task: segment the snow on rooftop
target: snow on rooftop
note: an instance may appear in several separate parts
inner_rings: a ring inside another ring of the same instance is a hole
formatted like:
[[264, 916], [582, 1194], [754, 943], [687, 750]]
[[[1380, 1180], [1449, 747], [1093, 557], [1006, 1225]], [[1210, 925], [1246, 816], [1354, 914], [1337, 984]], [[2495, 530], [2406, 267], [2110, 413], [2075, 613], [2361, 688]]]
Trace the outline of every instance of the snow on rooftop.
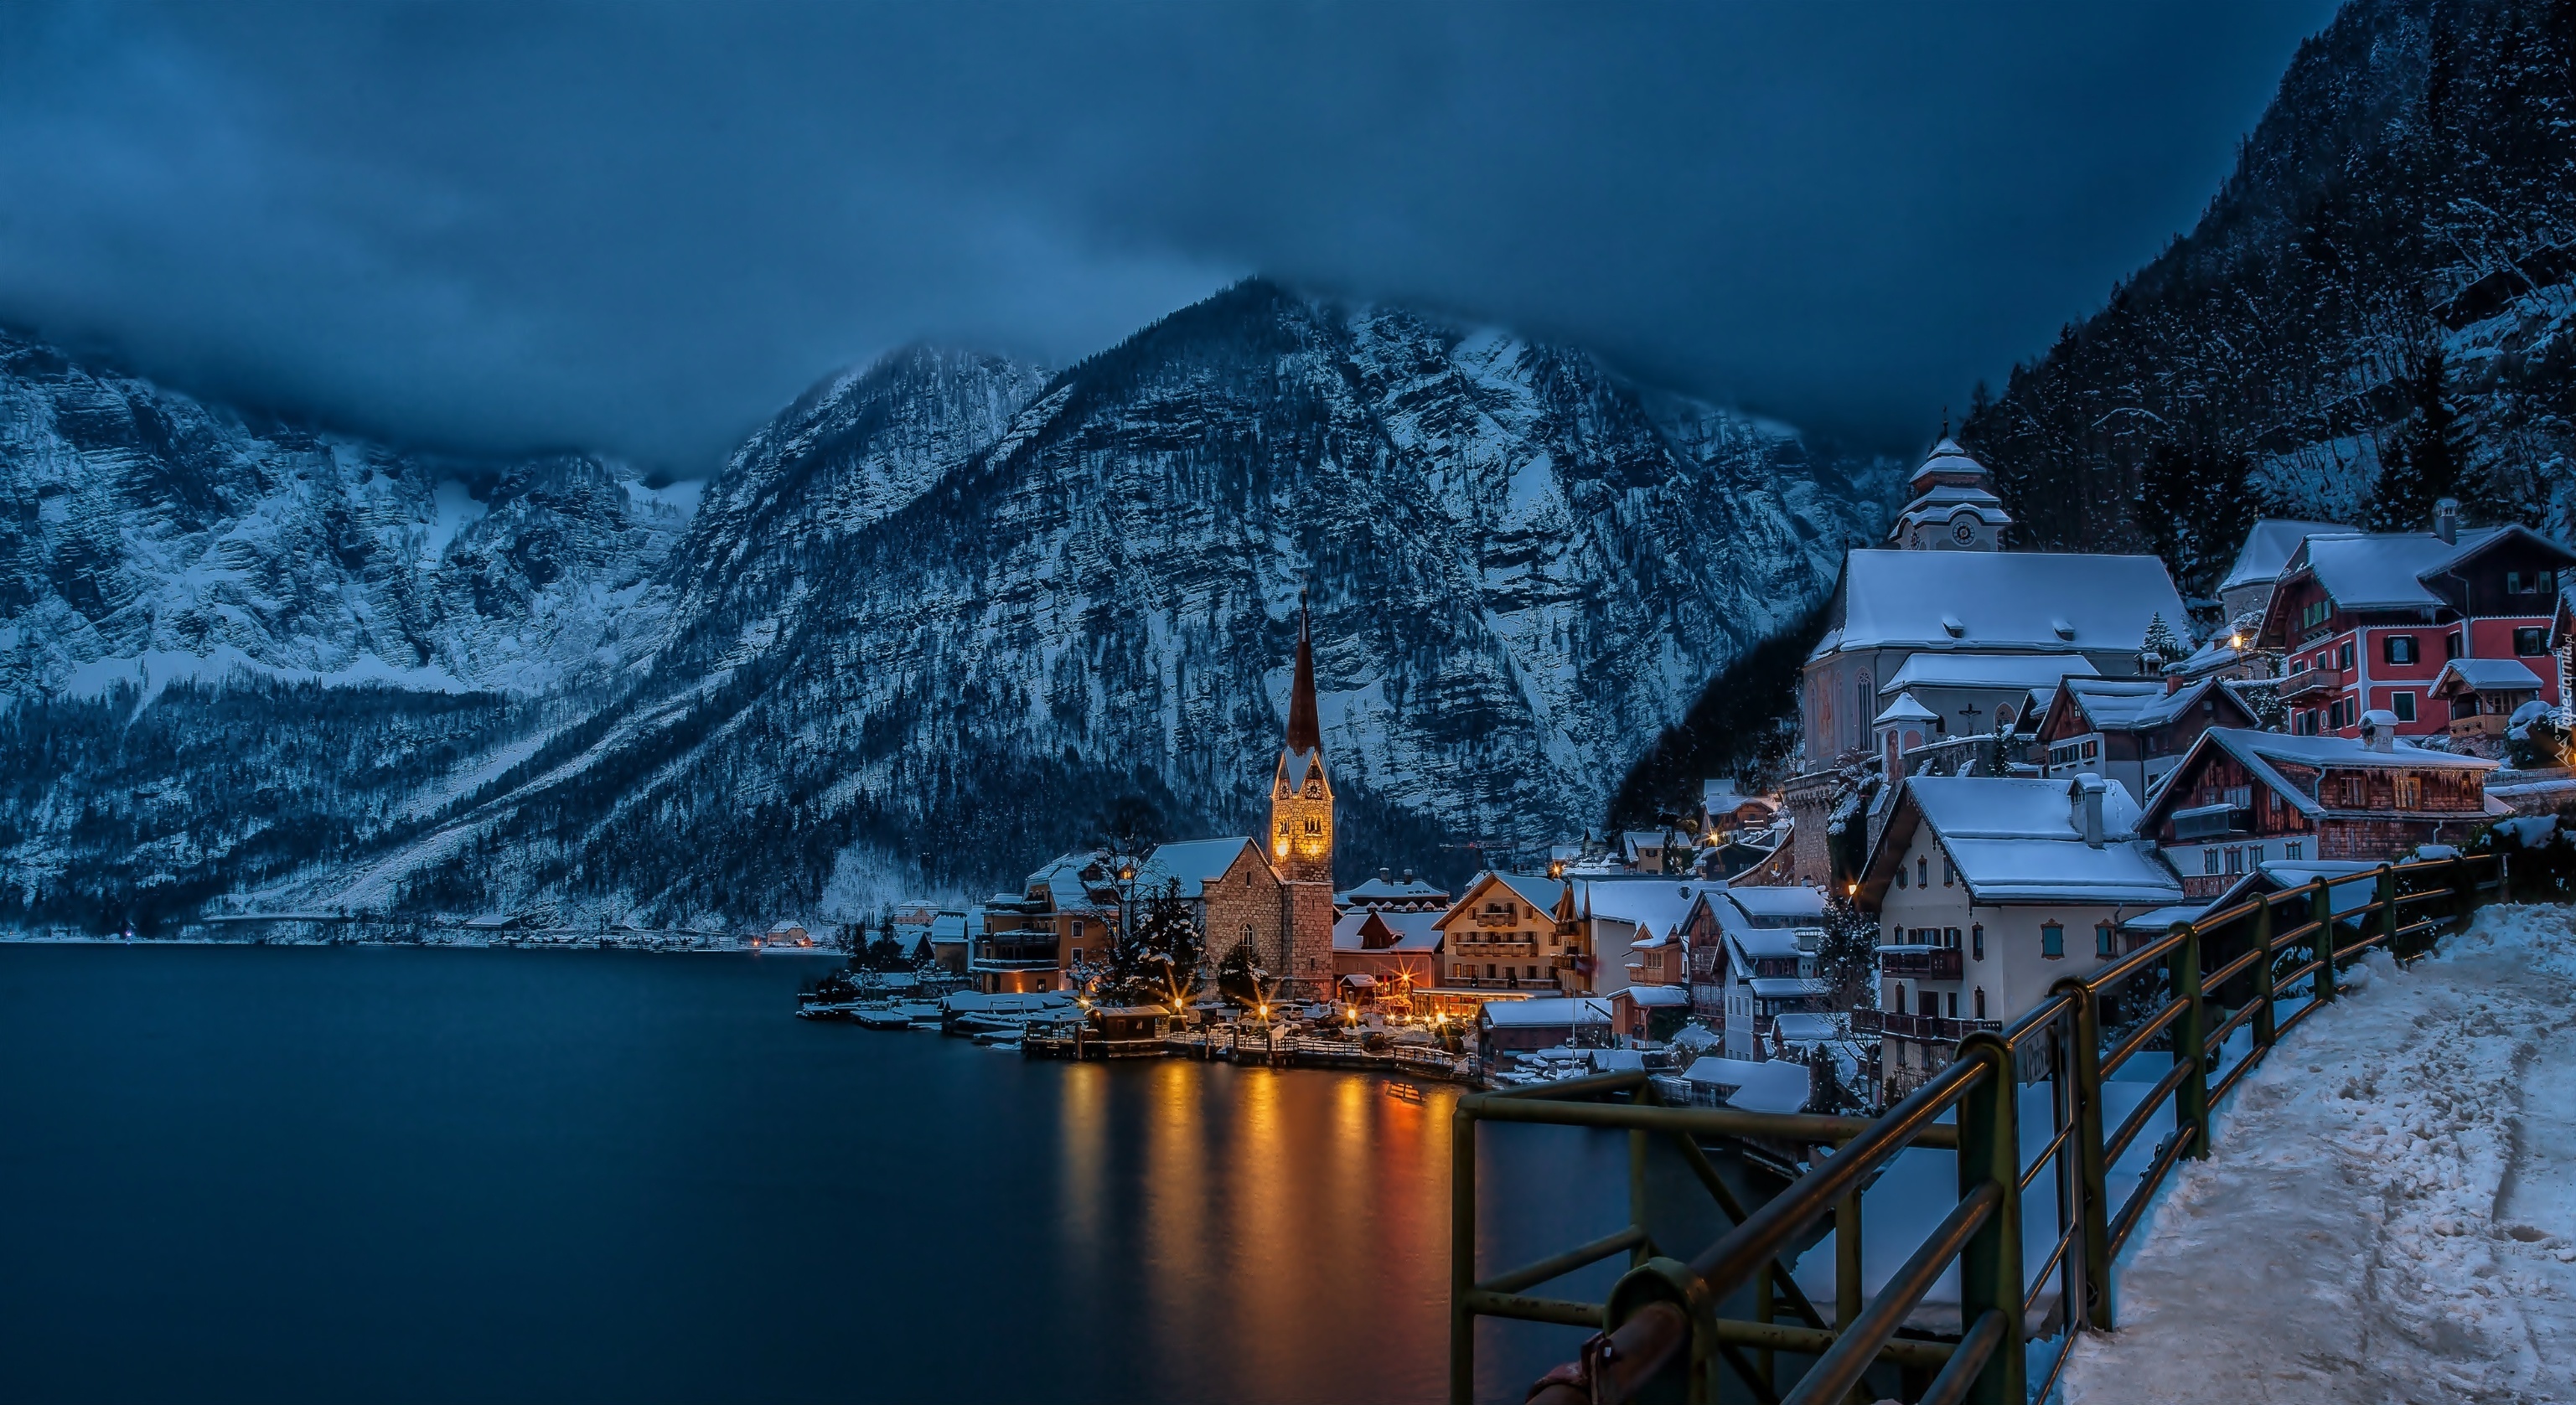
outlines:
[[2103, 782], [2103, 845], [2086, 843], [2076, 791], [2090, 776], [2051, 779], [1917, 776], [1906, 781], [1906, 792], [1977, 901], [2170, 904], [2182, 898], [2180, 884], [2149, 843], [2137, 838], [2141, 810], [2119, 781]]
[[1237, 856], [1253, 843], [1248, 837], [1234, 837], [1165, 843], [1157, 847], [1141, 869], [1137, 884], [1140, 892], [1155, 891], [1177, 879], [1182, 898], [1195, 899], [1202, 896], [1205, 884], [1222, 876], [1232, 866]]
[[[2163, 563], [2153, 556], [2056, 553], [1913, 551], [1862, 549], [1847, 553], [1839, 639], [1843, 648], [1911, 646], [1958, 652], [1997, 650], [2063, 653], [2081, 649], [2135, 650], [2158, 613], [2169, 621], [2188, 618]], [[1957, 631], [1943, 627], [1946, 616], [1958, 624]]]
[[2263, 584], [2277, 580], [2304, 538], [2313, 534], [2342, 534], [2354, 531], [2349, 525], [2288, 519], [2262, 519], [2254, 524], [2229, 573], [2218, 588], [2222, 592], [2244, 586]]
[[2431, 690], [2437, 696], [2445, 696], [2455, 677], [2461, 689], [2480, 692], [2496, 691], [2539, 690], [2543, 681], [2527, 666], [2518, 660], [2501, 658], [2462, 658], [2449, 661]]
[[1879, 689], [1880, 696], [1912, 687], [2031, 688], [2050, 689], [2066, 676], [2097, 677], [2098, 669], [2082, 656], [2062, 653], [2038, 654], [1923, 653], [1912, 655]]
[[2341, 609], [2432, 608], [2445, 604], [2443, 598], [2427, 587], [2421, 577], [2437, 572], [2496, 539], [2504, 529], [2489, 528], [2458, 532], [2456, 542], [2445, 542], [2432, 532], [2313, 534], [2289, 562], [2291, 570], [2305, 565]]
[[1752, 1061], [1705, 1055], [1691, 1062], [1683, 1076], [1693, 1083], [1714, 1086], [1727, 1105], [1751, 1111], [1793, 1113], [1804, 1110], [1809, 1095], [1811, 1074], [1804, 1064], [1786, 1060]]
[[1767, 919], [1779, 921], [1820, 921], [1825, 913], [1826, 900], [1822, 891], [1801, 885], [1730, 885], [1724, 891], [1726, 898], [1758, 922]]
[[1497, 1028], [1541, 1028], [1582, 1024], [1608, 1024], [1613, 1016], [1607, 998], [1581, 997], [1544, 997], [1518, 1001], [1492, 1001], [1481, 1006], [1480, 1017], [1487, 1026]]
[[1908, 721], [1925, 722], [1938, 720], [1937, 715], [1917, 701], [1911, 692], [1900, 692], [1894, 701], [1873, 720], [1873, 725], [1883, 725]]

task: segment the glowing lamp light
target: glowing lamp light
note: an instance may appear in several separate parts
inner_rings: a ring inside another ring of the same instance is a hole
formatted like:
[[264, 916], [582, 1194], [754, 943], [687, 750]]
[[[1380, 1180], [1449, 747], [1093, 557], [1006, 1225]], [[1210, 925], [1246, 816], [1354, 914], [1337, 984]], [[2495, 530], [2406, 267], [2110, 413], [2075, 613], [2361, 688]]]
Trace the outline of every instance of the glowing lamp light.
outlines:
[[2232, 634], [2227, 637], [2227, 647], [2233, 649], [2241, 649], [2245, 647], [2245, 636], [2241, 634]]
[[1857, 890], [1857, 881], [1847, 882], [1847, 896], [1856, 896]]

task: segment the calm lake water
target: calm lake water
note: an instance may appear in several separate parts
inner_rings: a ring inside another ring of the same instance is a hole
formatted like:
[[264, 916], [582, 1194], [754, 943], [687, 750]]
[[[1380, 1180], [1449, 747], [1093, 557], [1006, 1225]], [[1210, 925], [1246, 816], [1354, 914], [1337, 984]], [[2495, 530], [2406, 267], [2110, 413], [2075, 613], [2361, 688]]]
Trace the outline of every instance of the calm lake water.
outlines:
[[[1113, 1066], [1034, 1063], [955, 1040], [793, 1020], [797, 984], [826, 968], [815, 958], [394, 949], [4, 946], [0, 954], [0, 1390], [12, 1400], [979, 1400], [1193, 1402], [1436, 1400], [1446, 1388], [1450, 1091], [1415, 1106], [1385, 1095], [1378, 1076], [1151, 1061]], [[1480, 1163], [1486, 1272], [1603, 1234], [1625, 1222], [1624, 1148], [1616, 1134], [1493, 1127]], [[1506, 1326], [1482, 1336], [1479, 1395], [1509, 1402], [1582, 1337], [1572, 1329]], [[1673, 1242], [1698, 1247], [1716, 1227], [1675, 1165], [1655, 1174]], [[1599, 1298], [1616, 1270], [1606, 1265], [1553, 1290]]]

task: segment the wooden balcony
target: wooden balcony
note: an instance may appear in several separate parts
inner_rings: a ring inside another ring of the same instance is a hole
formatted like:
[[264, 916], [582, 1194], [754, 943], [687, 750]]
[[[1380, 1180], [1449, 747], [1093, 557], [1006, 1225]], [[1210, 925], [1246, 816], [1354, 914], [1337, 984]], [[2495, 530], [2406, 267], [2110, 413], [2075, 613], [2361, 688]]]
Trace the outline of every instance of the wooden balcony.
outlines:
[[2352, 673], [2339, 669], [2311, 669], [2286, 676], [2279, 686], [2279, 696], [2285, 703], [2339, 692], [2352, 682]]
[[1852, 1029], [1855, 1034], [1879, 1033], [1889, 1036], [1932, 1042], [1955, 1043], [1969, 1033], [1981, 1031], [1999, 1031], [2003, 1026], [1997, 1021], [1928, 1016], [1872, 1010], [1859, 1010], [1852, 1013]]
[[1962, 978], [1963, 963], [1961, 950], [1957, 948], [1935, 948], [1927, 950], [1890, 950], [1881, 952], [1882, 973], [1889, 976], [1919, 979], [1955, 981]]

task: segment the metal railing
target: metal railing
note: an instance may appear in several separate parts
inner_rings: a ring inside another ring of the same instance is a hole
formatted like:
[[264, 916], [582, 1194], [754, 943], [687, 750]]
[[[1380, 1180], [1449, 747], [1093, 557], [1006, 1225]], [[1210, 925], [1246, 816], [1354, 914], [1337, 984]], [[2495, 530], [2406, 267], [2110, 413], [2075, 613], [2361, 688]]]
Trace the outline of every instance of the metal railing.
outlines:
[[[1661, 1107], [1643, 1074], [1614, 1074], [1460, 1099], [1453, 1142], [1451, 1401], [1472, 1400], [1477, 1317], [1597, 1327], [1578, 1360], [1558, 1366], [1529, 1391], [1532, 1403], [1584, 1405], [1648, 1398], [1710, 1402], [1730, 1393], [1769, 1405], [1834, 1405], [1889, 1393], [1862, 1380], [1881, 1362], [1892, 1363], [1919, 1401], [2018, 1405], [2047, 1396], [2079, 1330], [2113, 1327], [2106, 1280], [2114, 1261], [2180, 1159], [2208, 1155], [2211, 1113], [2286, 1032], [2335, 999], [2339, 966], [2377, 948], [2405, 958], [2429, 952], [2434, 936], [2463, 927], [2481, 898], [2504, 890], [2499, 860], [2482, 854], [2393, 865], [2266, 895], [2180, 925], [2090, 975], [2059, 981], [2046, 1001], [2004, 1029], [1967, 1032], [1953, 1061], [1877, 1119]], [[1476, 1265], [1476, 1128], [1491, 1121], [1628, 1130], [1628, 1228], [1508, 1272], [1480, 1275]], [[1955, 1151], [1957, 1200], [1874, 1296], [1864, 1302], [1862, 1195], [1876, 1177], [1911, 1147]], [[1646, 1157], [1654, 1138], [1671, 1141], [1735, 1227], [1688, 1261], [1670, 1256], [1647, 1230]], [[1731, 1138], [1813, 1150], [1807, 1171], [1750, 1213], [1718, 1178], [1700, 1138]], [[1830, 1322], [1791, 1278], [1789, 1262], [1830, 1216], [1836, 1245]], [[1601, 1304], [1531, 1294], [1547, 1281], [1625, 1253], [1631, 1266]], [[1959, 1264], [1958, 1331], [1901, 1335], [1951, 1262]], [[2134, 1058], [2163, 1051], [2171, 1064], [2110, 1127], [2105, 1088], [2143, 1083], [2114, 1078]], [[2046, 1177], [2050, 1244], [2032, 1272], [2023, 1248], [2025, 1197]], [[2058, 1343], [2034, 1389], [2025, 1344], [2051, 1337]], [[2047, 1127], [2023, 1133], [2020, 1116], [2044, 1084]], [[1722, 1318], [1715, 1305], [1750, 1288], [1751, 1319]], [[1783, 1355], [1813, 1358], [1792, 1382], [1782, 1380]], [[2370, 898], [2337, 912], [2336, 894], [2368, 886]], [[2131, 1185], [2115, 1205], [2108, 1190], [2116, 1167]]]

